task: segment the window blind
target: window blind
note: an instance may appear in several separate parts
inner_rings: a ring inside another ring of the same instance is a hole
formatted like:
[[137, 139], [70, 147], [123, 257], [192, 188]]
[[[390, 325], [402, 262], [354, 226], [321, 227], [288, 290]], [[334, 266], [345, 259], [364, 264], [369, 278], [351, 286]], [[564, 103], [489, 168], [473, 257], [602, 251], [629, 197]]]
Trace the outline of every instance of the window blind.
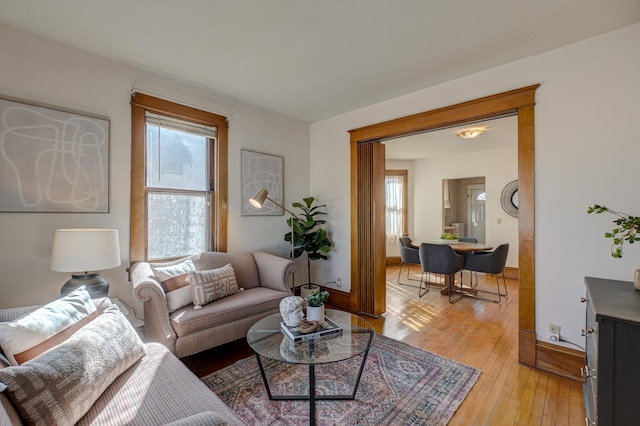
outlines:
[[200, 136], [204, 136], [210, 138], [216, 138], [216, 128], [214, 127], [205, 126], [173, 118], [152, 113], [147, 111], [145, 114], [145, 119], [147, 124], [151, 124], [159, 127], [168, 128], [175, 130]]

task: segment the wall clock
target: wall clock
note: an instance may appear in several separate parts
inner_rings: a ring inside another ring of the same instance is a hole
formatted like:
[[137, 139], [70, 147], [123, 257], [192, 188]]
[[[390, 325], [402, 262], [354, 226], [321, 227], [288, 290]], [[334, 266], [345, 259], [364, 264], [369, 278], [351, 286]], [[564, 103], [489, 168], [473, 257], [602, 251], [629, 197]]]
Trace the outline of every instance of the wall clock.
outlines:
[[517, 218], [518, 216], [518, 193], [519, 181], [515, 180], [510, 182], [503, 188], [501, 196], [501, 204], [504, 211], [511, 216]]

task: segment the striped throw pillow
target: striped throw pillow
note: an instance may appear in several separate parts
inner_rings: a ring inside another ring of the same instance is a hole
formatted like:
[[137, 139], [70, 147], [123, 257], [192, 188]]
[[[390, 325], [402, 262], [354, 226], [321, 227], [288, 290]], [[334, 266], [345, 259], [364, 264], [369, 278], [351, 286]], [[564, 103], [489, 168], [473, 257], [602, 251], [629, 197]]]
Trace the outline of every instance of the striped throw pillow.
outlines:
[[87, 323], [97, 317], [96, 307], [86, 289], [82, 286], [66, 296], [49, 303], [28, 314], [18, 318], [13, 321], [0, 323], [0, 345], [4, 353], [12, 365], [19, 365], [39, 355], [49, 349], [61, 343]]
[[161, 285], [165, 293], [168, 311], [172, 312], [182, 307], [192, 303], [192, 299], [191, 290], [187, 281], [186, 282], [188, 272], [195, 271], [195, 266], [191, 259], [185, 259], [177, 263], [166, 265], [151, 265], [155, 277]]

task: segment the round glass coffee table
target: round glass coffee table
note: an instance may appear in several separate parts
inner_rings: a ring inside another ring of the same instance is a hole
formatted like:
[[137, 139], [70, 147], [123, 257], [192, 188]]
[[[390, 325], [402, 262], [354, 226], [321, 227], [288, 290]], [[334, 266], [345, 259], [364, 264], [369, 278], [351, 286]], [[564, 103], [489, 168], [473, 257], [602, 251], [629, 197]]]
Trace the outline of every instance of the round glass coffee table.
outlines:
[[[247, 339], [250, 346], [254, 351], [268, 396], [270, 400], [308, 400], [310, 408], [310, 424], [315, 426], [315, 401], [322, 400], [351, 400], [355, 398], [364, 367], [375, 333], [373, 326], [365, 320], [348, 312], [327, 309], [325, 315], [342, 327], [342, 333], [301, 342], [295, 342], [282, 333], [280, 325], [282, 318], [279, 313], [273, 314], [258, 321], [248, 330]], [[315, 366], [317, 365], [343, 361], [361, 355], [362, 359], [353, 390], [350, 395], [316, 395], [315, 386]], [[309, 383], [309, 395], [272, 395], [262, 362], [261, 357], [285, 363], [308, 365]], [[316, 349], [321, 341], [321, 350]]]

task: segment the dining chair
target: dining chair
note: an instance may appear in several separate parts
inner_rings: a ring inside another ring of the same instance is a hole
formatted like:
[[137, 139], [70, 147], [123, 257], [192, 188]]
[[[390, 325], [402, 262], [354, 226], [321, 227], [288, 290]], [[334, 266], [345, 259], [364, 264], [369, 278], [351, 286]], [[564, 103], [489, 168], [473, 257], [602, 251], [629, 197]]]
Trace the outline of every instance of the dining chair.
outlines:
[[[452, 293], [454, 293], [455, 274], [463, 269], [465, 261], [465, 256], [457, 253], [449, 245], [439, 244], [421, 243], [419, 250], [419, 257], [423, 273], [430, 273], [441, 274], [445, 276], [445, 280], [448, 281], [448, 286], [449, 302], [454, 303], [462, 298], [463, 291], [458, 299], [452, 299]], [[421, 297], [429, 291], [429, 281], [427, 280], [425, 286], [426, 290], [422, 292], [422, 280], [420, 281], [419, 297]]]
[[473, 237], [460, 237], [458, 238], [459, 242], [475, 243], [479, 243], [478, 242], [477, 238]]
[[[480, 272], [496, 275], [497, 293], [489, 292], [490, 291], [480, 290], [484, 292], [497, 295], [497, 300], [491, 299], [486, 299], [499, 303], [502, 296], [507, 297], [507, 292], [506, 279], [504, 271], [509, 248], [509, 243], [499, 245], [493, 252], [478, 252], [466, 256], [465, 260], [464, 269], [472, 272]], [[499, 280], [499, 275], [502, 275], [502, 277], [504, 288], [504, 294], [501, 292]]]
[[[473, 237], [460, 237], [458, 238], [459, 242], [472, 243], [478, 243], [478, 242], [477, 238]], [[477, 287], [478, 284], [477, 273], [475, 273], [475, 284], [471, 283], [471, 285]], [[462, 281], [464, 271], [463, 269], [461, 272], [461, 279]], [[474, 253], [470, 253], [468, 254], [472, 254]]]
[[397, 283], [401, 285], [409, 285], [415, 287], [417, 287], [409, 284], [403, 283], [400, 280], [403, 263], [407, 265], [407, 279], [413, 281], [422, 281], [420, 280], [410, 278], [410, 269], [411, 265], [420, 265], [419, 253], [418, 252], [418, 247], [412, 244], [412, 241], [410, 237], [399, 237], [400, 252], [400, 256], [401, 260]]

